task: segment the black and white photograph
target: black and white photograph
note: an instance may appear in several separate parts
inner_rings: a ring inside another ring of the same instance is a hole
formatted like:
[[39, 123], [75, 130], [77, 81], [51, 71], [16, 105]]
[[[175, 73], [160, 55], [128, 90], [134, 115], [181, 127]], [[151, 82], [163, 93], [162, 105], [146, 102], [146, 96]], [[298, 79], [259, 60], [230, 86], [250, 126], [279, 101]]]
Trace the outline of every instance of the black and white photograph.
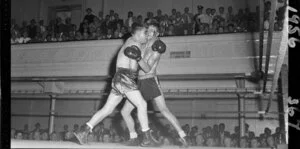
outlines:
[[[11, 148], [67, 148], [128, 149], [177, 149], [231, 149], [235, 148], [286, 149], [290, 148], [290, 135], [300, 131], [299, 106], [299, 91], [290, 92], [289, 85], [296, 85], [297, 80], [290, 80], [291, 50], [295, 51], [299, 41], [300, 30], [298, 26], [299, 19], [297, 7], [289, 5], [292, 0], [10, 0], [8, 5], [1, 4], [1, 9], [8, 6], [10, 13], [5, 17], [1, 13], [1, 31], [8, 31], [7, 35], [1, 33], [1, 54], [5, 50], [10, 52], [1, 57], [1, 128], [8, 124], [8, 128], [1, 130], [1, 135], [10, 132], [5, 139]], [[8, 62], [9, 71], [2, 66], [2, 61]], [[2, 48], [2, 44], [8, 44], [9, 49]], [[4, 97], [5, 92], [9, 92], [9, 98]], [[5, 80], [7, 71], [10, 79]], [[6, 18], [8, 25], [2, 25]], [[300, 63], [294, 62], [295, 68]]]

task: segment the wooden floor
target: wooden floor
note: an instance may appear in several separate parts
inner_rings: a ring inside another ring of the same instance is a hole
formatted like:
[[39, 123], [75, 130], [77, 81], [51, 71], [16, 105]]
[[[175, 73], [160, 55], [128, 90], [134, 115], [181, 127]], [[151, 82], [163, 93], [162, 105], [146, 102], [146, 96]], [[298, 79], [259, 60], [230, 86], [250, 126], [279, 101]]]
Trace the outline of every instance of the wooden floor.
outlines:
[[[125, 146], [121, 144], [113, 143], [90, 143], [86, 145], [78, 145], [77, 143], [64, 141], [44, 141], [24, 140], [18, 140], [12, 139], [11, 142], [11, 148], [66, 148], [64, 149], [73, 148], [88, 148], [107, 149], [154, 149], [154, 148], [150, 147], [137, 147]], [[187, 149], [222, 149], [222, 147], [208, 147], [192, 146], [194, 147], [190, 147]], [[158, 148], [165, 149], [179, 149], [179, 147], [177, 146], [162, 146], [160, 147], [155, 147], [155, 148], [156, 149]], [[236, 148], [223, 148], [226, 149], [238, 149]], [[263, 148], [258, 148], [261, 149], [265, 149]]]

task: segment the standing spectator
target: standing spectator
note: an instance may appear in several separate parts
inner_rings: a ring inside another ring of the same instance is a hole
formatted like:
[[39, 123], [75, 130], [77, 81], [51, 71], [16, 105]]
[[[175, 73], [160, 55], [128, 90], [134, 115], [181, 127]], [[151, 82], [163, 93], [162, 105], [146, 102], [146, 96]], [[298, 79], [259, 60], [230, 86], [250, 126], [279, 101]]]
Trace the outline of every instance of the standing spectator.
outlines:
[[24, 34], [23, 33], [28, 31], [27, 21], [23, 21], [22, 23], [22, 27], [20, 29], [20, 34]]
[[220, 141], [220, 145], [223, 146], [225, 146], [225, 141], [224, 143], [225, 135], [225, 134], [230, 132], [225, 131], [225, 124], [224, 123], [220, 123], [218, 127], [219, 129], [218, 137]]
[[33, 18], [30, 22], [30, 25], [28, 27], [28, 37], [32, 38], [30, 39], [36, 38], [37, 34], [38, 26], [37, 28], [36, 22]]
[[223, 21], [227, 22], [226, 18], [227, 20], [227, 16], [224, 12], [224, 7], [219, 7], [219, 13], [217, 14], [219, 21], [225, 20]]
[[11, 139], [14, 139], [16, 134], [16, 129], [12, 128], [11, 129]]
[[212, 17], [210, 16], [211, 12], [211, 9], [209, 8], [206, 9], [206, 14], [202, 15], [200, 15], [201, 17], [200, 16], [201, 23], [208, 24], [209, 27], [213, 26], [212, 25]]
[[137, 21], [136, 20], [134, 16], [133, 17], [133, 12], [131, 11], [128, 12], [128, 17], [125, 21], [125, 25], [128, 29], [130, 33], [131, 32], [132, 26], [133, 23]]
[[94, 18], [95, 17], [97, 17], [93, 14], [92, 13], [92, 9], [91, 8], [87, 8], [86, 11], [87, 14], [85, 15], [84, 20], [87, 20], [88, 25], [89, 24], [93, 22]]
[[165, 15], [164, 15], [160, 23], [160, 26], [161, 30], [160, 30], [163, 36], [164, 35], [165, 35], [167, 31], [170, 24], [170, 22], [167, 14]]
[[153, 18], [158, 22], [161, 22], [163, 18], [162, 12], [159, 8], [157, 11], [157, 15]]
[[175, 29], [175, 34], [178, 35], [183, 35], [184, 33], [183, 27], [184, 21], [182, 16], [180, 12], [178, 10], [176, 13], [176, 17], [174, 25]]
[[75, 24], [72, 24], [71, 19], [72, 18], [66, 18], [65, 23], [65, 29], [63, 30], [64, 34], [68, 36], [69, 38], [70, 35], [69, 34], [73, 29], [73, 25]]
[[198, 134], [198, 128], [199, 127], [195, 126], [193, 127], [192, 128], [190, 134], [191, 145], [194, 146], [196, 146], [197, 145], [196, 138]]
[[44, 34], [46, 31], [46, 27], [44, 25], [44, 20], [40, 20], [39, 23], [39, 30], [41, 34]]
[[109, 130], [105, 128], [104, 129], [104, 125], [101, 121], [99, 124], [99, 130], [96, 135], [97, 135], [100, 142], [103, 142], [103, 137], [105, 133], [109, 133]]
[[187, 32], [187, 34], [193, 34], [193, 14], [189, 12], [189, 7], [185, 7], [184, 10], [183, 18], [184, 22], [184, 30], [187, 30], [184, 32]]
[[114, 16], [115, 18], [115, 19], [112, 23], [113, 28], [114, 32], [117, 28], [117, 24], [121, 25], [119, 26], [122, 27], [124, 23], [122, 19], [120, 19], [118, 14], [116, 12]]
[[197, 33], [199, 32], [199, 28], [201, 23], [201, 18], [202, 18], [204, 14], [203, 13], [203, 6], [199, 5], [197, 7], [197, 13], [194, 17], [195, 23], [195, 29], [194, 29], [196, 34]]
[[151, 12], [147, 12], [147, 18], [145, 18], [144, 22], [145, 24], [149, 24], [153, 22], [154, 20], [155, 22], [154, 16], [153, 18], [153, 13]]
[[216, 13], [216, 9], [212, 8], [209, 10], [211, 10], [210, 13], [210, 15], [212, 19], [216, 19], [217, 15]]
[[100, 23], [102, 23], [104, 21], [104, 17], [103, 14], [104, 16], [103, 11], [99, 11], [98, 13], [98, 17], [95, 18], [98, 18]]
[[139, 24], [144, 24], [144, 23], [142, 15], [138, 15], [137, 18], [136, 22]]
[[224, 20], [226, 20], [226, 24], [233, 24], [234, 22], [234, 17], [233, 10], [232, 6], [229, 6], [228, 9], [228, 11], [226, 15], [226, 19]]
[[267, 137], [264, 133], [262, 134], [261, 134], [259, 138], [260, 146], [261, 147], [267, 147], [267, 143], [266, 138]]
[[38, 131], [39, 133], [41, 130], [40, 126], [41, 128], [40, 123], [36, 123], [35, 126], [34, 130], [32, 131], [34, 132]]
[[115, 20], [115, 14], [114, 10], [110, 10], [109, 15], [109, 21], [112, 22]]
[[176, 9], [172, 9], [171, 14], [169, 17], [171, 24], [175, 24], [175, 21], [177, 17], [177, 13]]
[[25, 124], [23, 130], [22, 129], [23, 136], [26, 136], [27, 138], [25, 138], [27, 141], [29, 134], [29, 131], [28, 124]]

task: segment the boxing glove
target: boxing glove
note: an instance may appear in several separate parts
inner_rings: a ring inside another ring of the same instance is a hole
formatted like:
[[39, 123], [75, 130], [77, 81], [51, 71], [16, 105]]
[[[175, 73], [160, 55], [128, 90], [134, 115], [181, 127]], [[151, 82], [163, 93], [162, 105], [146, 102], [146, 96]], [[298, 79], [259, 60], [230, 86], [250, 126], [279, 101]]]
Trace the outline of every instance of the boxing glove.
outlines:
[[153, 44], [152, 46], [152, 50], [155, 51], [159, 52], [161, 54], [165, 52], [166, 51], [166, 47], [165, 43], [160, 40], [156, 40]]
[[133, 59], [137, 61], [140, 61], [142, 57], [141, 56], [141, 52], [139, 48], [137, 46], [133, 45], [128, 47], [124, 50], [125, 57], [126, 56], [131, 59]]

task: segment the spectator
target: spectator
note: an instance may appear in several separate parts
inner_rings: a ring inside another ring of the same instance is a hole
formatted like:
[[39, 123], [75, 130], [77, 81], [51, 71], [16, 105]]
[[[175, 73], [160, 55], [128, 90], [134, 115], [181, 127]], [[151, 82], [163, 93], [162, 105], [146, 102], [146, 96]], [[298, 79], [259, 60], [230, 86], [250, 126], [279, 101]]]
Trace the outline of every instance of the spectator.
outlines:
[[33, 140], [41, 140], [41, 136], [39, 131], [34, 131], [33, 134]]
[[87, 20], [88, 25], [89, 24], [93, 22], [94, 18], [95, 17], [97, 17], [93, 14], [92, 13], [92, 9], [91, 8], [87, 8], [86, 11], [87, 14], [84, 16], [84, 20]]
[[218, 127], [218, 131], [219, 129], [218, 133], [218, 137], [220, 141], [220, 146], [225, 146], [225, 142], [224, 141], [226, 133], [230, 133], [226, 131], [225, 130], [225, 124], [224, 123], [220, 123]]
[[213, 137], [208, 137], [206, 141], [206, 145], [209, 147], [214, 147], [215, 145], [215, 143]]
[[137, 18], [136, 22], [139, 24], [144, 24], [144, 23], [142, 15], [138, 15]]
[[22, 27], [20, 29], [20, 34], [24, 34], [23, 33], [28, 31], [27, 21], [23, 21], [22, 23]]
[[79, 125], [78, 124], [74, 124], [73, 127], [73, 132], [75, 133], [79, 132]]
[[232, 144], [233, 146], [231, 138], [229, 136], [225, 136], [224, 139], [224, 147], [233, 147]]
[[157, 10], [157, 14], [154, 18], [157, 22], [161, 22], [163, 19], [162, 11], [159, 9]]
[[276, 147], [275, 141], [273, 136], [271, 135], [267, 137], [267, 147], [274, 148]]
[[164, 35], [165, 35], [167, 31], [169, 26], [171, 23], [169, 20], [168, 15], [167, 14], [163, 16], [161, 21], [159, 25], [160, 25], [161, 30], [160, 30], [163, 36]]
[[64, 141], [65, 139], [64, 135], [65, 136], [68, 131], [69, 133], [68, 126], [66, 123], [63, 127], [63, 131], [61, 132], [60, 133], [61, 136], [63, 136], [63, 139]]
[[131, 32], [131, 28], [133, 23], [136, 22], [136, 18], [133, 16], [133, 12], [131, 11], [128, 12], [128, 17], [125, 21], [125, 25], [129, 30], [129, 32]]
[[34, 130], [33, 131], [33, 132], [37, 131], [40, 132], [41, 131], [40, 127], [40, 123], [36, 123], [35, 126]]
[[11, 139], [14, 139], [16, 134], [16, 130], [13, 128], [11, 128]]
[[50, 140], [53, 141], [58, 141], [58, 137], [55, 131], [53, 131], [50, 136]]
[[41, 140], [49, 140], [49, 135], [47, 131], [44, 131], [41, 136]]
[[189, 7], [185, 7], [184, 10], [184, 14], [182, 15], [184, 24], [183, 26], [184, 30], [187, 30], [184, 32], [187, 32], [187, 34], [193, 34], [193, 14], [189, 12]]
[[253, 148], [258, 148], [259, 147], [259, 143], [258, 140], [260, 140], [256, 137], [255, 137], [251, 139], [251, 141], [250, 145], [251, 143], [250, 147]]
[[23, 135], [21, 131], [16, 131], [15, 139], [16, 138], [18, 140], [23, 140]]
[[116, 13], [114, 14], [115, 20], [112, 22], [113, 30], [116, 30], [118, 26], [117, 25], [119, 24], [121, 29], [121, 27], [122, 27], [124, 23], [122, 19], [120, 19], [118, 14]]
[[95, 18], [97, 18], [99, 20], [100, 24], [104, 21], [104, 17], [103, 14], [104, 16], [103, 11], [99, 11], [98, 13], [98, 17], [95, 17], [94, 16], [94, 20], [95, 22]]
[[193, 127], [192, 128], [190, 134], [191, 145], [194, 146], [196, 146], [197, 145], [196, 138], [198, 134], [198, 128], [199, 127], [195, 126]]
[[32, 39], [36, 37], [38, 28], [36, 24], [36, 22], [33, 18], [30, 22], [30, 25], [28, 27], [28, 37], [30, 37]]
[[184, 33], [183, 27], [184, 21], [182, 16], [180, 12], [178, 10], [176, 13], [176, 17], [174, 25], [175, 29], [175, 35], [183, 35]]
[[103, 136], [103, 142], [106, 143], [112, 142], [112, 141], [111, 137], [109, 133], [105, 133]]
[[175, 24], [176, 16], [177, 18], [177, 13], [176, 9], [172, 9], [172, 11], [170, 12], [172, 12], [169, 18], [170, 19], [170, 23], [173, 24]]
[[248, 148], [249, 144], [248, 146], [248, 141], [246, 136], [242, 136], [244, 137], [241, 137], [240, 142], [240, 147], [243, 148]]
[[229, 6], [228, 9], [228, 11], [226, 15], [226, 19], [224, 20], [226, 20], [226, 24], [233, 24], [234, 22], [234, 17], [233, 10], [232, 6]]
[[212, 8], [209, 10], [211, 10], [210, 13], [211, 18], [213, 19], [217, 19], [216, 9]]
[[153, 16], [153, 13], [151, 12], [147, 12], [147, 18], [145, 18], [144, 22], [145, 24], [149, 24], [155, 21], [156, 21]]
[[46, 27], [44, 25], [44, 20], [40, 20], [39, 23], [39, 27], [38, 25], [39, 28], [38, 29], [41, 34], [44, 34], [46, 31]]
[[202, 135], [203, 134], [198, 134], [196, 137], [196, 146], [204, 146], [205, 141]]
[[201, 24], [202, 23], [210, 25], [208, 26], [211, 27], [212, 23], [212, 17], [210, 16], [211, 12], [211, 9], [209, 8], [206, 9], [206, 14], [202, 15], [200, 15]]
[[96, 135], [97, 135], [100, 142], [103, 142], [103, 138], [104, 134], [109, 133], [109, 130], [105, 128], [104, 129], [104, 125], [101, 121], [99, 124], [99, 129], [100, 130], [96, 131]]
[[217, 19], [214, 19], [211, 26], [209, 30], [209, 33], [213, 34], [217, 33], [217, 30], [219, 26], [218, 21]]
[[109, 13], [109, 21], [112, 22], [115, 20], [115, 14], [114, 10], [111, 9]]
[[261, 146], [259, 147], [267, 147], [266, 136], [265, 134], [261, 134], [259, 140]]
[[197, 9], [198, 13], [194, 16], [195, 24], [195, 33], [198, 33], [199, 32], [199, 28], [201, 23], [201, 17], [202, 19], [204, 14], [203, 13], [203, 6], [199, 5], [198, 7], [197, 5]]
[[228, 21], [226, 19], [228, 18], [225, 16], [227, 16], [224, 12], [224, 7], [219, 7], [219, 10], [218, 17], [220, 21], [223, 20], [226, 22]]
[[199, 30], [196, 34], [198, 35], [205, 34], [204, 29], [204, 24], [200, 23], [198, 29]]
[[[28, 124], [25, 124], [23, 130], [22, 129], [23, 136], [24, 136], [28, 137], [29, 135], [29, 131]], [[29, 138], [24, 138], [27, 140]]]
[[73, 25], [75, 24], [72, 24], [71, 19], [72, 18], [66, 18], [65, 23], [65, 27], [63, 31], [66, 36], [70, 36], [69, 33], [73, 31]]

